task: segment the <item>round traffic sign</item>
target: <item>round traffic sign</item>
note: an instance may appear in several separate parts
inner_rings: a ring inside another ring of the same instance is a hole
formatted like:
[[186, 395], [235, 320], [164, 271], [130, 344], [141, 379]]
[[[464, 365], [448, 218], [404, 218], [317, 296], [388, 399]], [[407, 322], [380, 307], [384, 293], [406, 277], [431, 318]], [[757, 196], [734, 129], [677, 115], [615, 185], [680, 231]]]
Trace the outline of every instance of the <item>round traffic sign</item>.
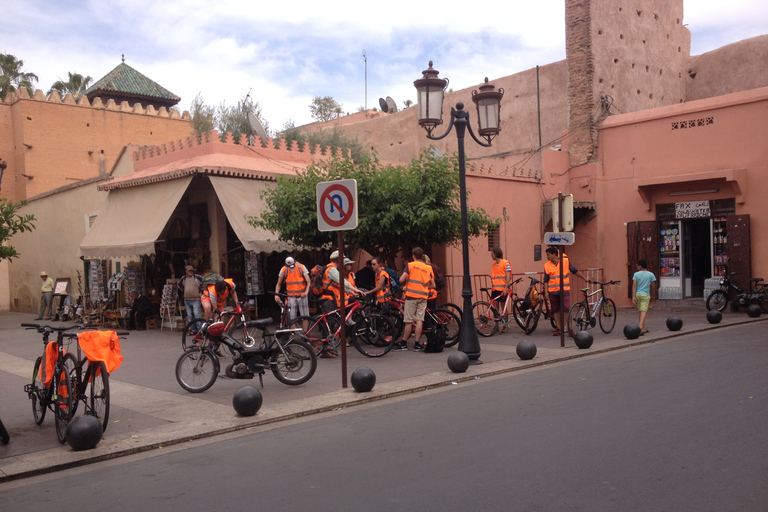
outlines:
[[354, 198], [348, 187], [340, 184], [333, 184], [325, 189], [320, 198], [320, 206], [319, 210], [323, 220], [331, 227], [337, 228], [342, 226], [351, 220], [355, 207]]

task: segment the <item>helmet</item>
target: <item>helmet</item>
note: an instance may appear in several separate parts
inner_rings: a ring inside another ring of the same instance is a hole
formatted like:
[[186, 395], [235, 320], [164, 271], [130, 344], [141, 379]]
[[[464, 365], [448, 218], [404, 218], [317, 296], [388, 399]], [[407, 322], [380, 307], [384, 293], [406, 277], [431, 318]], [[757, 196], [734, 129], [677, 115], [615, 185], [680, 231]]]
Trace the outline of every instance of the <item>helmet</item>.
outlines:
[[285, 260], [285, 265], [292, 268], [295, 264], [295, 259], [289, 256]]

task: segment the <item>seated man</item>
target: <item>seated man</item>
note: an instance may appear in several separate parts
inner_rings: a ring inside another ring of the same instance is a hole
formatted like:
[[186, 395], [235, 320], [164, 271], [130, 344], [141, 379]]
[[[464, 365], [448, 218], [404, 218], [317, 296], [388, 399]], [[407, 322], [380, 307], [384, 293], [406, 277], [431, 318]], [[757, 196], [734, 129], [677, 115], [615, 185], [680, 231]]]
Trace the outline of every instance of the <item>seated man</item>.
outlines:
[[223, 312], [228, 297], [231, 296], [235, 303], [238, 304], [238, 298], [235, 289], [235, 285], [232, 279], [225, 279], [216, 282], [214, 285], [210, 285], [202, 292], [201, 299], [201, 303], [203, 310], [204, 319], [211, 319], [213, 316], [213, 310], [216, 309], [220, 312]]
[[152, 304], [146, 296], [141, 295], [134, 291], [129, 293], [131, 304], [128, 329], [145, 330], [146, 328], [146, 320], [148, 316], [151, 316], [153, 311]]

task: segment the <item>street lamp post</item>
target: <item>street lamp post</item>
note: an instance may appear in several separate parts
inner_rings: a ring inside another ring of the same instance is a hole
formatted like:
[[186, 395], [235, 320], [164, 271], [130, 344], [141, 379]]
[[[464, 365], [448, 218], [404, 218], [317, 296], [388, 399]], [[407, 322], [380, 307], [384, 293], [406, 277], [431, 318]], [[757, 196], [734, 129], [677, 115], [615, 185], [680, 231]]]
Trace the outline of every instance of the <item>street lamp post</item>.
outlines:
[[451, 121], [445, 133], [439, 136], [433, 136], [432, 131], [442, 123], [442, 109], [445, 89], [449, 80], [438, 78], [438, 71], [433, 69], [431, 60], [428, 69], [423, 71], [423, 77], [414, 82], [417, 92], [419, 123], [427, 132], [427, 137], [432, 140], [444, 139], [455, 125], [458, 142], [458, 151], [460, 182], [460, 200], [462, 231], [463, 275], [463, 312], [459, 339], [458, 350], [466, 353], [470, 360], [470, 364], [483, 364], [479, 359], [481, 351], [472, 313], [472, 290], [469, 261], [469, 253], [466, 187], [466, 169], [464, 147], [464, 136], [467, 129], [475, 142], [484, 147], [490, 147], [492, 139], [499, 133], [500, 101], [504, 93], [503, 89], [496, 90], [485, 78], [485, 83], [479, 87], [480, 91], [473, 91], [472, 98], [477, 108], [480, 137], [486, 138], [487, 143], [481, 141], [475, 135], [469, 122], [469, 112], [464, 110], [464, 104], [459, 101], [451, 111]]

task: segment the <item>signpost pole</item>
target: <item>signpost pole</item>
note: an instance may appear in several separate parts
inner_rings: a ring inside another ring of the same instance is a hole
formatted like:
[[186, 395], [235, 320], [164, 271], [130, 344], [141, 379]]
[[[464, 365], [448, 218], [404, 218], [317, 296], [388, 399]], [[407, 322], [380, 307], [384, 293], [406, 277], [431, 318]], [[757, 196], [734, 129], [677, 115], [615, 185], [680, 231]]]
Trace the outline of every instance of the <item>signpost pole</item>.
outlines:
[[[563, 255], [564, 253], [562, 245], [558, 245], [559, 265], [560, 303], [559, 313], [560, 333], [561, 348], [565, 346], [565, 330], [566, 328], [564, 318], [564, 308], [565, 300], [564, 302], [563, 273], [564, 275], [563, 266]], [[563, 209], [562, 204], [563, 196], [562, 192], [558, 192], [558, 220], [559, 226], [563, 227]]]
[[342, 387], [347, 389], [347, 367], [346, 334], [346, 306], [345, 291], [346, 269], [344, 263], [344, 244], [343, 231], [339, 230], [337, 234], [338, 251], [339, 253], [337, 266], [339, 271], [339, 286], [340, 308], [340, 341], [342, 360]]

